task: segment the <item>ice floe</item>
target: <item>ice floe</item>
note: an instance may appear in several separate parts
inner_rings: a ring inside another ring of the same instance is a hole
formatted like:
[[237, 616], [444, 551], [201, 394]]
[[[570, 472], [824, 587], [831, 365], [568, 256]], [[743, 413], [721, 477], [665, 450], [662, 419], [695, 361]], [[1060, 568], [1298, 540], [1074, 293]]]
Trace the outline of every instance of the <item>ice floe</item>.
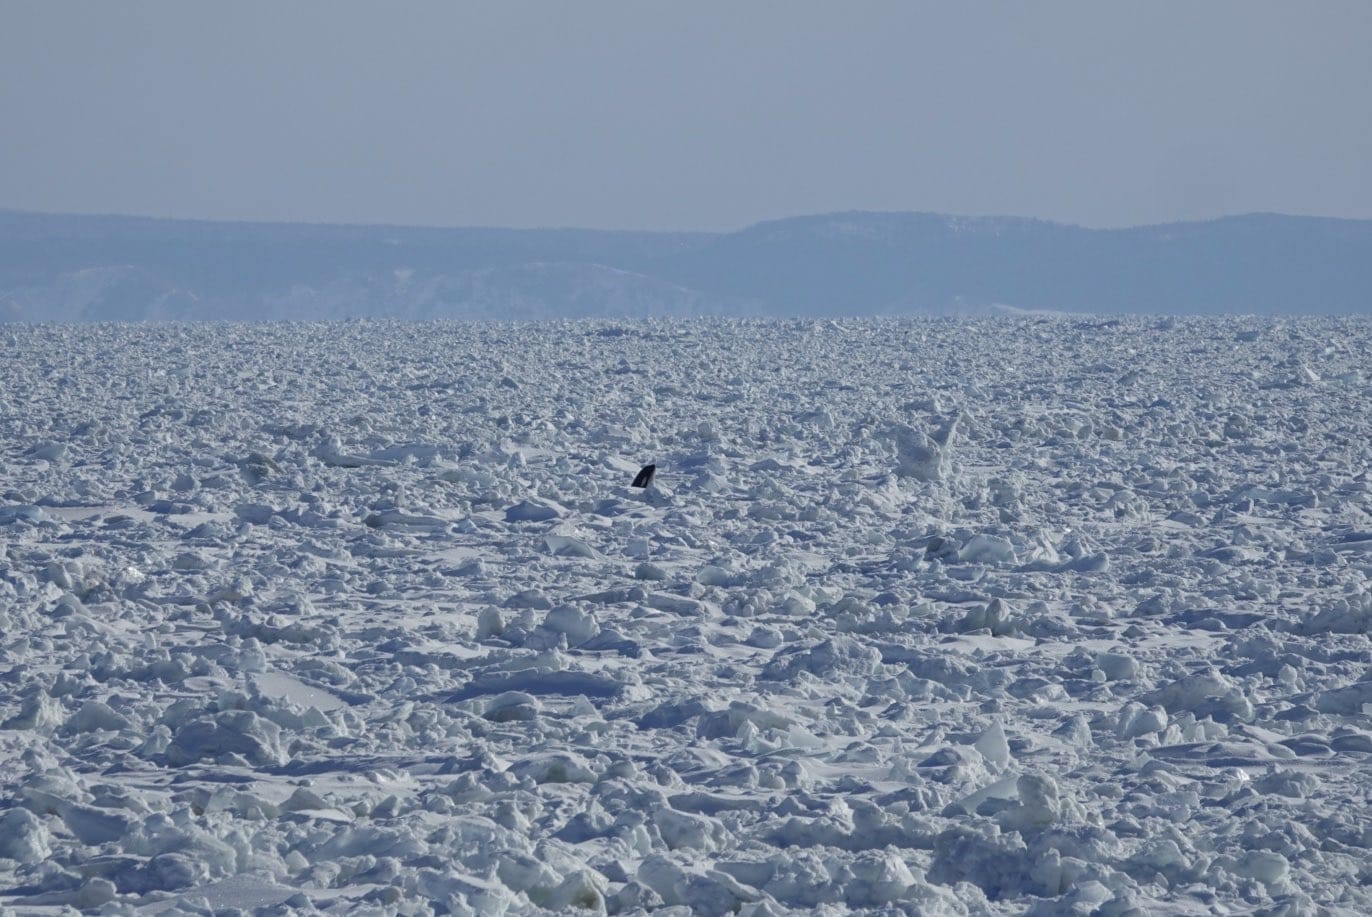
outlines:
[[1026, 316], [999, 320], [691, 321], [434, 324], [11, 326], [0, 367], [0, 907], [20, 912], [505, 913], [555, 912], [1045, 914], [1370, 913], [1367, 783], [1372, 765], [1372, 392], [1366, 378], [1372, 327], [1360, 320], [1093, 320]]

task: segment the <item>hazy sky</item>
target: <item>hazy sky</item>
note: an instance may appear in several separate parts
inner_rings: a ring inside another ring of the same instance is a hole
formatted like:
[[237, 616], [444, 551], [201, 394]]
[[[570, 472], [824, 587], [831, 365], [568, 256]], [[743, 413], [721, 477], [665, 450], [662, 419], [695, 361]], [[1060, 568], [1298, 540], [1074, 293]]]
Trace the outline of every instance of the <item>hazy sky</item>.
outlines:
[[352, 2], [72, 2], [0, 0], [0, 207], [206, 218], [473, 225], [728, 229], [766, 218], [849, 208], [1025, 215], [1093, 225], [1127, 225], [1259, 210], [1372, 218], [1372, 1], [1027, 2], [742, 2]]

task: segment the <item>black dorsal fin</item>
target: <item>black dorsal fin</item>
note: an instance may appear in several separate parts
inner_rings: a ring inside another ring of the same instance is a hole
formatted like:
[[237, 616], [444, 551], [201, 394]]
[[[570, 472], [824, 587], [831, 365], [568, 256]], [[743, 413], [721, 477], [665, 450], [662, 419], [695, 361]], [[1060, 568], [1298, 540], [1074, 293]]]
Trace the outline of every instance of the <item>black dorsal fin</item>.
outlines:
[[656, 464], [648, 464], [641, 469], [633, 480], [631, 487], [646, 488], [651, 484], [656, 470]]

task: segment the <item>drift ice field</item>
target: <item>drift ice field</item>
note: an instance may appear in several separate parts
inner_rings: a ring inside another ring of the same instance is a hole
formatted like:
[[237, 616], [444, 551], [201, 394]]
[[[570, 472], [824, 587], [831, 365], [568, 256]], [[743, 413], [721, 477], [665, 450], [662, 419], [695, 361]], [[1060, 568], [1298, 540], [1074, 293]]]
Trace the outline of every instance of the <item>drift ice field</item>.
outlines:
[[[1372, 485], [1367, 474], [1372, 408], [1372, 324], [1365, 320], [1019, 318], [996, 320], [693, 321], [6, 326], [0, 336], [0, 906], [17, 912], [504, 913], [534, 912], [1047, 914], [1372, 913]], [[650, 488], [628, 486], [647, 463], [658, 465]]]

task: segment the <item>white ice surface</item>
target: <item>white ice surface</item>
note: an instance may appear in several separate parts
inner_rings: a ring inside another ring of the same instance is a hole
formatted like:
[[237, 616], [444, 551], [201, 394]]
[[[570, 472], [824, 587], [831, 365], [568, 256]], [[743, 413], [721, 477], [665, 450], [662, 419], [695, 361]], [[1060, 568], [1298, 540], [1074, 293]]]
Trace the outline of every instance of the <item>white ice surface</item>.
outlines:
[[[0, 904], [21, 911], [506, 912], [686, 908], [702, 913], [880, 909], [930, 913], [1372, 913], [1372, 547], [1372, 324], [1350, 320], [1094, 320], [1027, 318], [1000, 320], [441, 324], [4, 326], [0, 333]], [[627, 486], [646, 462], [659, 466], [652, 489]]]

